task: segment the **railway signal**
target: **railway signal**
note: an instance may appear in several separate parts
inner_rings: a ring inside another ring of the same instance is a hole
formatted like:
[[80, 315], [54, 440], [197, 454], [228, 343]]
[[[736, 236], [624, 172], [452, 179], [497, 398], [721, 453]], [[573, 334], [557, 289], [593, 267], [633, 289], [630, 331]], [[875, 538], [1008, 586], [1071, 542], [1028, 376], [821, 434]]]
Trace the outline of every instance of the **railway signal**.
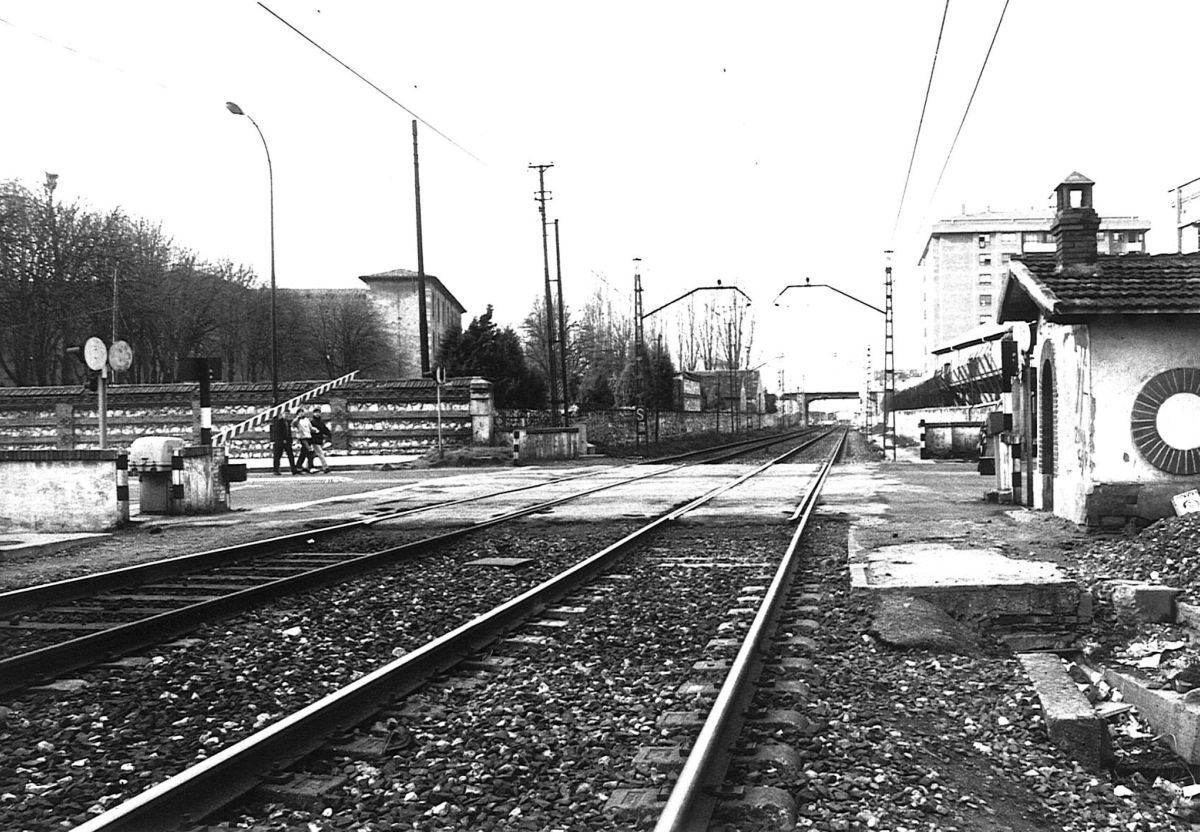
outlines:
[[100, 450], [107, 448], [107, 388], [109, 371], [122, 372], [128, 369], [132, 363], [132, 349], [127, 342], [120, 340], [114, 342], [110, 348], [100, 337], [92, 336], [83, 345], [70, 347], [65, 350], [66, 354], [73, 356], [85, 364], [89, 371], [85, 384], [88, 390], [98, 392], [98, 438]]

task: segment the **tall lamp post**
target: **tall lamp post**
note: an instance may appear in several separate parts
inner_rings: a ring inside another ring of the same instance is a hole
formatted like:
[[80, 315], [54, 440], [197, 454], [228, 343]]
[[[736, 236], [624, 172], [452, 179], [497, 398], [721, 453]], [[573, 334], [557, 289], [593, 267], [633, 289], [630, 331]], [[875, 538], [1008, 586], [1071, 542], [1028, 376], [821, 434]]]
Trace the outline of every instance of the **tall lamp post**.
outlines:
[[273, 184], [273, 169], [267, 143], [263, 134], [257, 123], [234, 102], [227, 102], [226, 107], [232, 114], [246, 117], [255, 128], [262, 141], [268, 164], [270, 211], [270, 312], [272, 405], [279, 404], [278, 370], [277, 327], [275, 253], [275, 234]]
[[[784, 287], [776, 297], [774, 305], [779, 306], [779, 298], [787, 291], [791, 289], [818, 288], [827, 288], [880, 314], [885, 316], [885, 349], [890, 355], [892, 334], [891, 277], [891, 265], [886, 268], [887, 278], [887, 309], [882, 309], [829, 284], [812, 284], [808, 277], [803, 284], [791, 284]], [[884, 396], [885, 406], [894, 396], [894, 369], [889, 372], [885, 371], [885, 387]], [[892, 458], [896, 460], [895, 419], [894, 408], [888, 412], [891, 422], [892, 444]], [[885, 455], [887, 450], [888, 432], [886, 424], [883, 435]]]

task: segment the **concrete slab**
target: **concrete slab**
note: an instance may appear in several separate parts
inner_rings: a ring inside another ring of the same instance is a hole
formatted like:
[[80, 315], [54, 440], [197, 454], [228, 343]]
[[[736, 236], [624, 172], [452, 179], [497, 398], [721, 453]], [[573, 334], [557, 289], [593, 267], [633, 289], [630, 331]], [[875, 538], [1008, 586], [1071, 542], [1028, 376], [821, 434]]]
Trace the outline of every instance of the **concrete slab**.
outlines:
[[[1090, 616], [1090, 605], [1083, 600], [1086, 593], [1055, 564], [1009, 557], [992, 548], [952, 548], [935, 541], [931, 543], [906, 543], [863, 552], [851, 568], [852, 587], [882, 596], [897, 595], [910, 600], [923, 599], [951, 614], [955, 619], [1002, 636], [1019, 633], [1022, 649], [1051, 648], [1071, 639], [1063, 634]], [[880, 605], [880, 633], [891, 634], [900, 644], [910, 640], [961, 644], [961, 634], [931, 620], [926, 632], [904, 633], [902, 627], [889, 625], [888, 606]]]
[[1009, 558], [996, 549], [954, 548], [934, 543], [916, 543], [884, 546], [867, 553], [865, 568], [854, 576], [854, 586], [881, 591], [920, 588], [1072, 583], [1056, 564]]
[[[980, 497], [981, 482], [966, 467], [957, 465], [885, 466], [848, 466], [835, 468], [822, 499], [821, 513], [840, 512], [849, 518], [848, 545], [852, 588], [876, 594], [876, 628], [881, 638], [898, 646], [937, 645], [952, 651], [968, 644], [964, 632], [931, 609], [911, 603], [919, 599], [940, 609], [958, 624], [990, 632], [1025, 649], [1049, 649], [1071, 643], [1076, 625], [1091, 618], [1090, 597], [1056, 565], [1061, 543], [1075, 535], [1042, 513], [987, 504]], [[885, 605], [881, 599], [890, 594], [903, 600], [899, 605]]]

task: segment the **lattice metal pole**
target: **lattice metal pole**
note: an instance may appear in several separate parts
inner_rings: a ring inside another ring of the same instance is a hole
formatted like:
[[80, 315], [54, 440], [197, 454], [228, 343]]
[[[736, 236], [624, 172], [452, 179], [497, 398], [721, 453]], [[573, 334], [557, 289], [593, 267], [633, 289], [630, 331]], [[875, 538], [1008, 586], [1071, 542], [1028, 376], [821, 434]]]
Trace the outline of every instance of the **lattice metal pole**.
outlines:
[[895, 391], [894, 322], [893, 301], [893, 278], [891, 260], [892, 251], [888, 250], [884, 252], [888, 260], [885, 269], [885, 341], [884, 345], [885, 355], [885, 379], [884, 402], [887, 419], [884, 430], [884, 450], [886, 455], [888, 439], [890, 434], [892, 460], [896, 461], [896, 420], [894, 403]]
[[637, 381], [636, 404], [644, 404], [642, 397], [644, 385], [643, 370], [645, 359], [643, 300], [640, 270], [641, 258], [634, 258], [634, 317], [635, 333], [634, 358], [637, 369], [636, 377]]

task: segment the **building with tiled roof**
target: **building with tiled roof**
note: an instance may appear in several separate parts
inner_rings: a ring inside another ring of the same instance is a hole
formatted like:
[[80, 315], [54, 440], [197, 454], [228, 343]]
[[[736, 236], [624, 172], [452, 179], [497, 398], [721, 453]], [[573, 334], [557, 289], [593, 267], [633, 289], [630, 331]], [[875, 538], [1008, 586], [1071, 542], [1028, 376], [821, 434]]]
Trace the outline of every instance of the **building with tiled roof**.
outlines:
[[1048, 320], [1063, 322], [1083, 316], [1121, 314], [1200, 314], [1200, 253], [1189, 254], [1131, 255], [1115, 257], [1098, 256], [1096, 262], [1060, 268], [1053, 254], [1027, 255], [1011, 263], [1011, 280], [1005, 287], [1000, 309], [1012, 316], [1020, 308], [1027, 314], [1034, 312], [1045, 315]]
[[1053, 253], [1033, 253], [1011, 258], [995, 320], [1015, 328], [1004, 370], [1008, 417], [993, 424], [1000, 447], [996, 460], [997, 494], [1010, 493], [1015, 500], [1091, 526], [1123, 525], [1132, 518], [1144, 521], [1173, 514], [1172, 497], [1195, 488], [1200, 470], [1200, 255], [1103, 254], [1098, 250], [1096, 234], [1101, 222], [1092, 205], [1092, 181], [1075, 173], [1058, 187]]
[[[1034, 253], [1054, 253], [1054, 239], [1051, 231], [1056, 217], [1050, 212], [988, 212], [961, 215], [935, 222], [918, 264], [922, 274], [923, 348], [927, 372], [936, 369], [935, 349], [979, 325], [993, 322], [998, 304], [1000, 284], [1012, 259]], [[1145, 236], [1150, 224], [1131, 215], [1102, 217], [1095, 233], [1098, 253], [1106, 255], [1145, 251]]]

